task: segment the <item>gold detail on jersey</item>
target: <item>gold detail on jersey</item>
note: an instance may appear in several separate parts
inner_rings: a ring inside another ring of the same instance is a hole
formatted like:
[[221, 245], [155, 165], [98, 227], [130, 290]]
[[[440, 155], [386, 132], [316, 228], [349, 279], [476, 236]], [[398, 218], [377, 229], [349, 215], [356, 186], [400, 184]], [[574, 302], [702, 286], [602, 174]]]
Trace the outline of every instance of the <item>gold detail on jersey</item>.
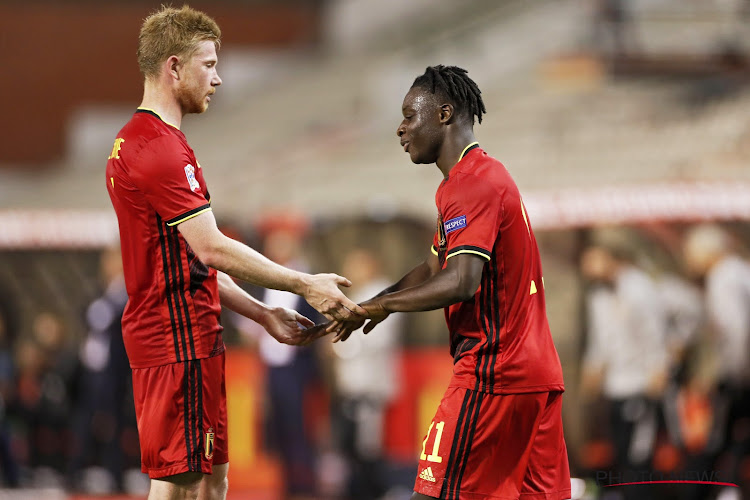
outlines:
[[446, 257], [446, 260], [454, 256], [461, 254], [473, 254], [481, 257], [487, 260], [487, 261], [491, 260], [491, 258], [485, 254], [477, 251], [465, 249], [461, 250], [449, 253]]
[[432, 246], [431, 247], [431, 253], [437, 256], [439, 255], [437, 250], [434, 245]]
[[114, 188], [114, 177], [111, 177], [110, 180], [111, 180], [112, 188]]
[[530, 295], [533, 295], [537, 293], [537, 288], [534, 280], [531, 280], [530, 291]]
[[420, 479], [432, 482], [436, 482], [436, 480], [431, 469], [431, 467], [428, 467], [422, 471], [419, 475]]
[[126, 139], [120, 138], [116, 138], [114, 142], [113, 148], [111, 153], [108, 159], [120, 159], [119, 154], [123, 142], [124, 144], [125, 140]]
[[167, 225], [171, 227], [179, 224], [199, 215], [212, 210], [211, 206], [183, 218], [176, 221], [167, 223]]
[[542, 284], [542, 289], [546, 288], [545, 287], [544, 279], [542, 276], [541, 280]]
[[154, 114], [162, 121], [168, 125], [179, 130], [180, 128], [177, 126], [163, 119], [163, 117], [157, 112], [154, 109], [142, 107], [140, 107], [136, 109], [148, 111]]

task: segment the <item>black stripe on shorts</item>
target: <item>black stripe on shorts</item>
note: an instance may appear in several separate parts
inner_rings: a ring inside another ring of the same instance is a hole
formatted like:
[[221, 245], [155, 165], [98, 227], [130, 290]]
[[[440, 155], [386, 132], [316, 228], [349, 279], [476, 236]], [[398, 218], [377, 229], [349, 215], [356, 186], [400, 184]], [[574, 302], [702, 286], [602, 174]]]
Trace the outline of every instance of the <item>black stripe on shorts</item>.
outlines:
[[468, 455], [466, 448], [468, 439], [468, 435], [477, 422], [472, 422], [473, 417], [476, 413], [475, 408], [478, 394], [478, 391], [467, 390], [460, 410], [450, 454], [446, 469], [446, 473], [440, 496], [441, 499], [451, 500], [458, 499], [458, 494], [461, 486], [457, 482], [465, 465]]

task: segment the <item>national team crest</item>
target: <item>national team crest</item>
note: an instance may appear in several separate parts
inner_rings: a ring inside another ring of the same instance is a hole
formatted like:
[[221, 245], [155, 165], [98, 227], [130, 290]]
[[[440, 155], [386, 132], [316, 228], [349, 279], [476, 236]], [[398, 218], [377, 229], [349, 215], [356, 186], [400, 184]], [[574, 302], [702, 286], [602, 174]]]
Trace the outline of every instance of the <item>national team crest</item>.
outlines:
[[213, 456], [214, 450], [214, 443], [215, 435], [212, 427], [210, 427], [205, 435], [205, 457], [210, 460]]
[[185, 173], [191, 190], [194, 192], [201, 188], [195, 176], [195, 169], [192, 165], [188, 164], [184, 168]]
[[437, 227], [439, 239], [438, 244], [439, 248], [437, 249], [440, 251], [445, 251], [447, 247], [447, 239], [446, 235], [445, 226], [443, 223], [443, 219], [441, 214], [439, 212], [437, 222]]

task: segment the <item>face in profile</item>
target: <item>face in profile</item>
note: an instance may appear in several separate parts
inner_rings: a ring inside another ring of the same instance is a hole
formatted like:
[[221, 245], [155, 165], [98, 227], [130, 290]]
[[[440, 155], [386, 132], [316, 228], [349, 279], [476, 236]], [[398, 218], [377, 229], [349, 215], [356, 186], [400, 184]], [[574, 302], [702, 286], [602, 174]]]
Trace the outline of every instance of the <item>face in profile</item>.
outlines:
[[427, 164], [436, 162], [442, 145], [444, 129], [440, 120], [441, 108], [437, 96], [421, 88], [413, 87], [405, 96], [402, 107], [403, 119], [397, 130], [397, 134], [404, 149], [409, 155], [412, 162], [418, 164]]
[[177, 92], [177, 98], [184, 114], [193, 113], [202, 113], [207, 110], [210, 100], [210, 96], [214, 94], [217, 86], [222, 82], [218, 75], [216, 67], [218, 59], [214, 42], [207, 40], [199, 43], [197, 50], [184, 64], [180, 72], [179, 86]]

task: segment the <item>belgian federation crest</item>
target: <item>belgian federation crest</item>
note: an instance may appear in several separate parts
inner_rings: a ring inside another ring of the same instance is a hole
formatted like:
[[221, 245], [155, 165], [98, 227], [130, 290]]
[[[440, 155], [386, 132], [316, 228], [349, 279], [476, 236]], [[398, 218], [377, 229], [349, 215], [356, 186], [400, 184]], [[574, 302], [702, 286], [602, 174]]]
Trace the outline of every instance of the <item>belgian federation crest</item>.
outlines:
[[214, 443], [215, 435], [212, 427], [211, 426], [205, 434], [205, 457], [210, 460], [213, 456], [214, 450]]
[[443, 221], [442, 214], [438, 213], [437, 223], [438, 239], [438, 251], [442, 252], [447, 249], [447, 240], [445, 228]]

